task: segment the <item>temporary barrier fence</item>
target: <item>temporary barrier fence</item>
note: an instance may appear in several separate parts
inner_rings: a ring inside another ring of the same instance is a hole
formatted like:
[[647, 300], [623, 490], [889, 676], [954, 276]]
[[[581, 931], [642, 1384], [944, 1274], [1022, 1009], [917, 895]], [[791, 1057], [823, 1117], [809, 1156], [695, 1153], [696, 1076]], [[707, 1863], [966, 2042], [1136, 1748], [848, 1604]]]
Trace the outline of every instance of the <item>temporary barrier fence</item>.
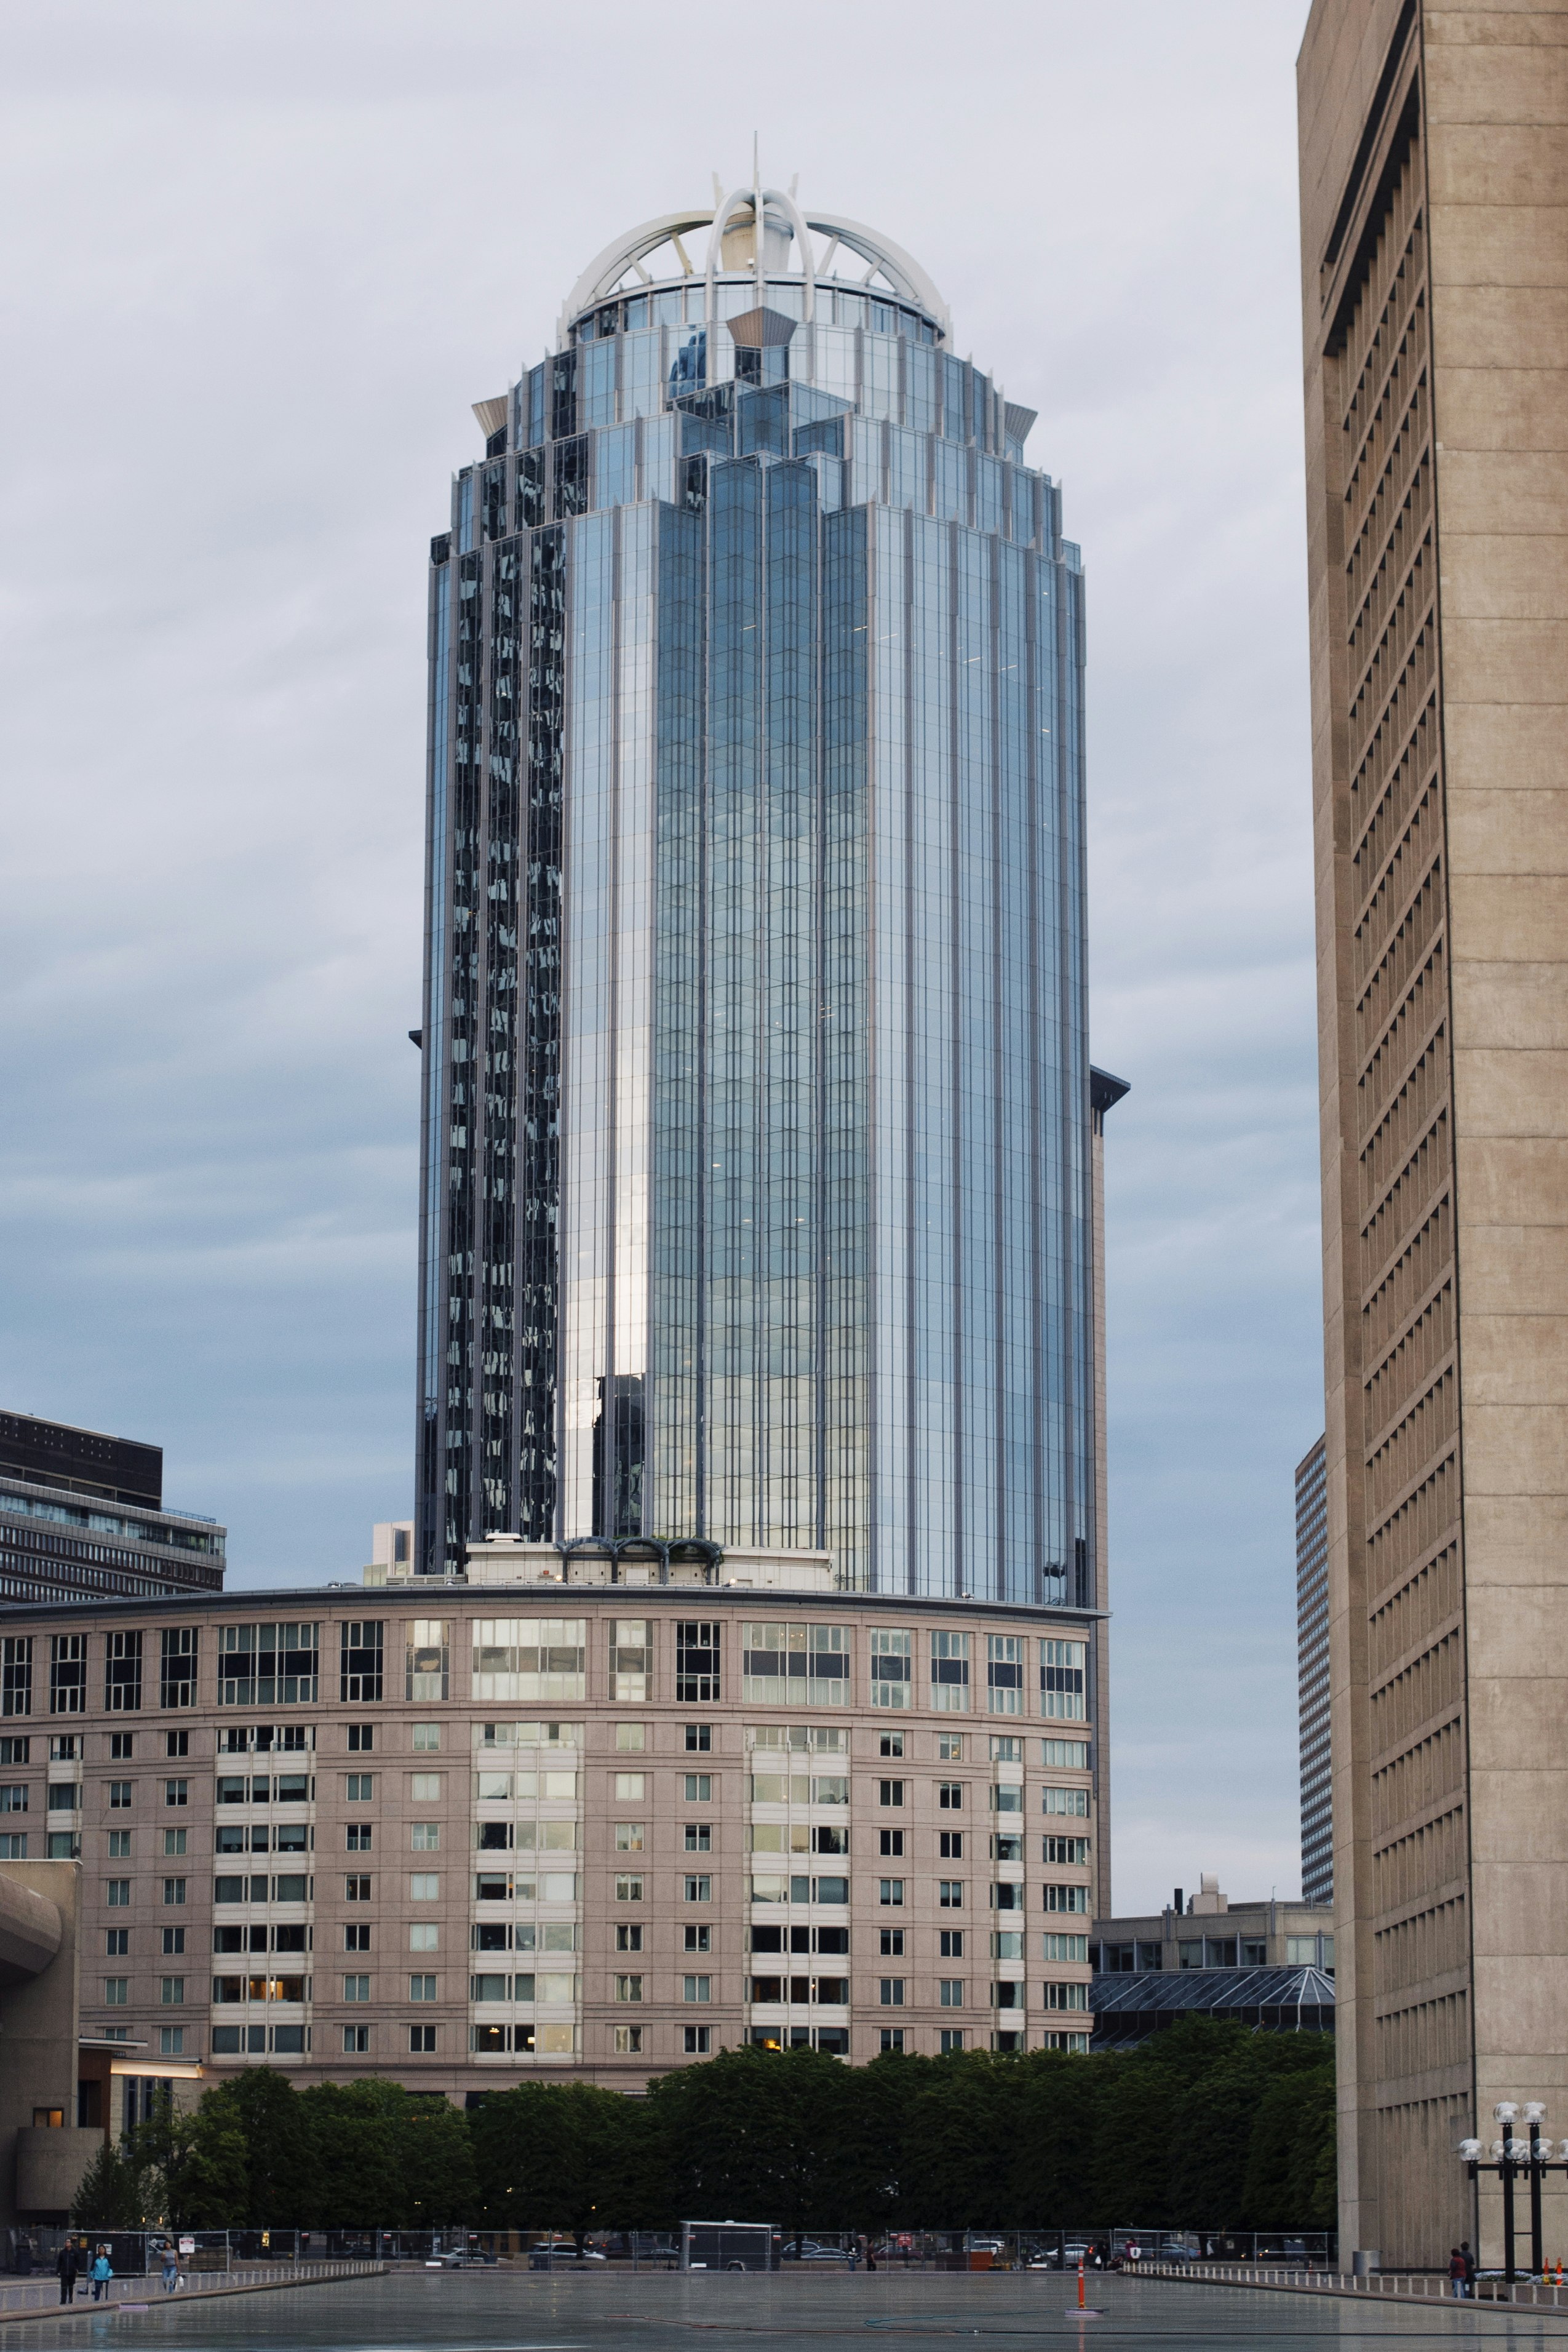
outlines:
[[[682, 2231], [593, 2231], [580, 2237], [566, 2230], [397, 2230], [367, 2225], [310, 2230], [116, 2230], [47, 2227], [7, 2231], [1, 2259], [13, 2274], [54, 2271], [59, 2248], [68, 2240], [109, 2247], [111, 2267], [120, 2278], [144, 2277], [160, 2270], [165, 2244], [174, 2244], [184, 2274], [232, 2273], [237, 2267], [350, 2262], [476, 2267], [508, 2263], [543, 2270], [675, 2269], [682, 2265]], [[827, 2266], [954, 2271], [1100, 2268], [1134, 2264], [1149, 2271], [1205, 2270], [1229, 2263], [1241, 2275], [1260, 2275], [1263, 2269], [1320, 2275], [1331, 2272], [1338, 2255], [1333, 2232], [1243, 2233], [1113, 2226], [1079, 2230], [883, 2229], [869, 2232], [772, 2225], [779, 2240], [773, 2259], [779, 2268]]]
[[[1432, 2301], [1451, 2298], [1452, 2288], [1447, 2270], [1373, 2271], [1350, 2273], [1280, 2265], [1194, 2263], [1173, 2266], [1155, 2261], [1139, 2265], [1141, 2273], [1214, 2284], [1238, 2284], [1334, 2294], [1370, 2295], [1385, 2299]], [[1536, 2308], [1568, 2310], [1568, 2281], [1559, 2285], [1554, 2264], [1549, 2275], [1517, 2281], [1511, 2286], [1500, 2273], [1479, 2275], [1470, 2292], [1476, 2300]]]

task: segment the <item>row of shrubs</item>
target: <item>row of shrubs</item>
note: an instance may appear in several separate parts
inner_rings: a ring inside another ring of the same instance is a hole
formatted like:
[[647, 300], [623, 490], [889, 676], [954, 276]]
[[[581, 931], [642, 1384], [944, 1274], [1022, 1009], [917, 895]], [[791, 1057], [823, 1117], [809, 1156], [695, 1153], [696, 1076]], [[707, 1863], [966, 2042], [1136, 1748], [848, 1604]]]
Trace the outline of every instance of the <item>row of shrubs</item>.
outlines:
[[206, 2092], [192, 2113], [160, 2113], [94, 2164], [72, 2217], [85, 2226], [310, 2227], [661, 2228], [705, 2212], [803, 2228], [1082, 2228], [1111, 2219], [1144, 2226], [1282, 2230], [1333, 2226], [1335, 2191], [1333, 2041], [1322, 2036], [1255, 2034], [1238, 2025], [1192, 2020], [1126, 2054], [890, 2056], [853, 2069], [817, 2052], [737, 2050], [652, 2081], [645, 2098], [592, 2086], [529, 2081], [488, 2095], [471, 2111], [378, 2077], [298, 2091], [284, 2073], [256, 2066]]

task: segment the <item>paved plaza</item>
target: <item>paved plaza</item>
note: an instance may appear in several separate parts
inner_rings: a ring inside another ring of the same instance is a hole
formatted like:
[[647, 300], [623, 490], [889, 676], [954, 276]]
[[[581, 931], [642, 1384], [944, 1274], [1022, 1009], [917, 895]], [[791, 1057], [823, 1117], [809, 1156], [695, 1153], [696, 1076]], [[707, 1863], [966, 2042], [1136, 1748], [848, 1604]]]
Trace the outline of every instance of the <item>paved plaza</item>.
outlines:
[[0, 2345], [68, 2345], [110, 2335], [143, 2351], [194, 2352], [207, 2345], [232, 2352], [716, 2352], [869, 2347], [967, 2340], [1016, 2352], [1038, 2344], [1110, 2347], [1222, 2347], [1231, 2352], [1274, 2346], [1363, 2345], [1568, 2345], [1568, 2316], [1440, 2304], [1408, 2305], [1104, 2276], [1092, 2283], [1103, 2315], [1081, 2320], [1071, 2309], [1076, 2280], [1058, 2273], [989, 2275], [788, 2273], [770, 2278], [607, 2273], [548, 2277], [497, 2270], [476, 2273], [394, 2273], [378, 2279], [178, 2307], [154, 2302], [148, 2310], [38, 2325], [22, 2322], [0, 2331]]

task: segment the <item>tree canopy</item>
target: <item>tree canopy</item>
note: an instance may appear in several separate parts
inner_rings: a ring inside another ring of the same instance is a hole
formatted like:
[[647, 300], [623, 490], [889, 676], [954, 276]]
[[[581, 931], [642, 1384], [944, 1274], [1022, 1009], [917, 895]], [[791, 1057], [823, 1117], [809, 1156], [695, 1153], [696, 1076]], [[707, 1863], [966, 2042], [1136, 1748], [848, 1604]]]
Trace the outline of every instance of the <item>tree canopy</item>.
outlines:
[[206, 2092], [193, 2113], [162, 2112], [94, 2162], [72, 2213], [83, 2226], [162, 2222], [200, 2227], [458, 2226], [570, 2231], [666, 2227], [695, 2214], [774, 2221], [788, 2229], [1191, 2227], [1272, 2231], [1333, 2226], [1335, 2197], [1333, 2042], [1325, 2036], [1258, 2034], [1234, 2023], [1193, 2020], [1126, 2053], [887, 2056], [855, 2069], [818, 2052], [737, 2049], [653, 2080], [643, 2098], [579, 2083], [523, 2082], [486, 2095], [472, 2113], [379, 2077], [297, 2090], [285, 2073], [253, 2066]]

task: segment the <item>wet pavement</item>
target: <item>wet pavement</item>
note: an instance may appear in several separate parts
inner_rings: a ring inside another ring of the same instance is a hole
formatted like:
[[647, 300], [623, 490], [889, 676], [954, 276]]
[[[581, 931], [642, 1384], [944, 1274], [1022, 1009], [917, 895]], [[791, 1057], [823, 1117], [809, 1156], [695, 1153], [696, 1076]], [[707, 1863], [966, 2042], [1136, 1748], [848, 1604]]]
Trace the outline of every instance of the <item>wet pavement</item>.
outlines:
[[968, 2341], [1020, 2352], [1034, 2345], [1081, 2348], [1223, 2347], [1228, 2352], [1268, 2347], [1364, 2346], [1552, 2345], [1568, 2352], [1568, 2315], [1435, 2302], [1403, 2305], [1109, 2275], [1094, 2279], [1088, 2289], [1102, 2315], [1080, 2317], [1072, 2306], [1076, 2279], [1060, 2273], [981, 2274], [825, 2273], [695, 2277], [615, 2271], [553, 2276], [499, 2269], [476, 2273], [393, 2273], [382, 2277], [188, 2305], [154, 2303], [146, 2312], [96, 2312], [41, 2326], [20, 2320], [4, 2329], [3, 2347], [90, 2345], [109, 2336], [142, 2352], [645, 2352], [792, 2351]]

